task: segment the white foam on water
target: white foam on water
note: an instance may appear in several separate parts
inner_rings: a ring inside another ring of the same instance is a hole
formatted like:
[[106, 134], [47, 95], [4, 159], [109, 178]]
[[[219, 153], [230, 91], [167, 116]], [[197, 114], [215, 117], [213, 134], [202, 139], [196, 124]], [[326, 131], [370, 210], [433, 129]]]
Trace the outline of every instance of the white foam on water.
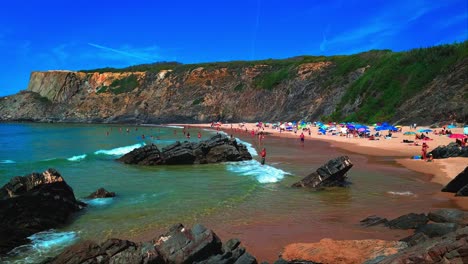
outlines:
[[274, 183], [279, 181], [283, 179], [285, 175], [291, 174], [289, 173], [277, 168], [267, 165], [261, 165], [261, 163], [255, 160], [249, 160], [251, 161], [246, 161], [227, 163], [227, 170], [231, 171], [244, 176], [254, 176], [258, 182], [263, 183]]
[[415, 196], [415, 194], [410, 191], [398, 192], [398, 191], [396, 192], [392, 191], [388, 191], [387, 193], [392, 195], [405, 196]]
[[246, 142], [241, 140], [237, 138], [236, 137], [237, 142], [246, 146], [247, 148], [247, 149], [252, 156], [258, 156], [258, 153], [251, 143]]
[[145, 145], [145, 143], [139, 143], [132, 145], [128, 146], [120, 147], [108, 150], [99, 150], [94, 152], [94, 154], [98, 155], [99, 154], [112, 155], [116, 156], [120, 155], [124, 155], [128, 153], [137, 148], [141, 147]]
[[[11, 263], [34, 263], [43, 262], [40, 260], [43, 260], [53, 252], [58, 252], [63, 249], [73, 244], [78, 238], [77, 233], [72, 231], [68, 232], [58, 232], [52, 229], [50, 230], [41, 232], [34, 234], [27, 238], [32, 241], [28, 244], [17, 247], [8, 253], [8, 255], [15, 256], [15, 260]], [[10, 263], [7, 259], [5, 263]], [[17, 259], [21, 257], [21, 260]]]
[[183, 126], [169, 125], [164, 127], [173, 128], [185, 128]]
[[70, 161], [80, 161], [86, 158], [88, 156], [85, 154], [81, 155], [78, 155], [71, 157], [66, 160]]
[[86, 200], [85, 199], [85, 203], [86, 203], [91, 206], [98, 207], [105, 206], [109, 205], [114, 202], [114, 198], [110, 197], [108, 198], [97, 198]]
[[0, 164], [12, 164], [17, 163], [15, 161], [11, 160], [0, 160]]

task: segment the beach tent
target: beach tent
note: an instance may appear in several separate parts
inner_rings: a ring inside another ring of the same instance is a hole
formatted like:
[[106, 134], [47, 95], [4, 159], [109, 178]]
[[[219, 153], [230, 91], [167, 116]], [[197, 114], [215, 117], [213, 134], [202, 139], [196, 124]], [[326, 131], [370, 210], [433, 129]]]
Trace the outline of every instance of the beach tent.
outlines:
[[450, 129], [456, 128], [456, 125], [448, 125], [447, 128]]

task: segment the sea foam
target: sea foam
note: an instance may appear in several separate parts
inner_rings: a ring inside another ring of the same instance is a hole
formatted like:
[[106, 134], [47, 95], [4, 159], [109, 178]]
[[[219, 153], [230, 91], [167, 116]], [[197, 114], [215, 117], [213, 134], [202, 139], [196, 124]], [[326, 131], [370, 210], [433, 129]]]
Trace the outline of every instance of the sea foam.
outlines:
[[88, 156], [85, 154], [81, 155], [78, 155], [71, 157], [66, 160], [70, 161], [80, 161], [86, 158]]
[[17, 163], [15, 161], [11, 160], [0, 160], [0, 164], [12, 164]]
[[259, 161], [253, 160], [248, 161], [244, 161], [232, 163], [227, 163], [227, 170], [234, 172], [241, 175], [247, 176], [251, 176], [255, 177], [258, 182], [263, 183], [272, 183], [277, 182], [283, 179], [285, 175], [291, 174], [289, 173], [277, 168], [267, 165], [261, 165]]
[[94, 152], [94, 154], [99, 155], [99, 154], [110, 155], [118, 156], [120, 155], [124, 155], [128, 153], [137, 148], [141, 147], [145, 145], [145, 143], [139, 143], [132, 145], [128, 146], [120, 147], [108, 150], [99, 150]]
[[[14, 263], [34, 263], [43, 262], [40, 260], [43, 260], [53, 252], [59, 252], [65, 248], [73, 244], [78, 238], [77, 233], [72, 231], [68, 232], [58, 232], [52, 229], [46, 231], [40, 232], [30, 236], [28, 238], [31, 242], [28, 244], [17, 247], [10, 252], [9, 255], [16, 256], [15, 259], [19, 257], [24, 259], [21, 261], [15, 260]], [[6, 263], [10, 263], [7, 260]]]
[[96, 207], [106, 206], [112, 204], [114, 200], [114, 198], [110, 197], [108, 198], [97, 198], [86, 200], [85, 201], [88, 205]]
[[392, 195], [405, 196], [414, 196], [415, 194], [413, 192], [409, 191], [400, 192], [388, 191], [387, 193]]
[[246, 142], [241, 140], [237, 138], [236, 137], [237, 142], [241, 144], [244, 144], [247, 148], [247, 149], [252, 156], [258, 156], [258, 153], [251, 143]]

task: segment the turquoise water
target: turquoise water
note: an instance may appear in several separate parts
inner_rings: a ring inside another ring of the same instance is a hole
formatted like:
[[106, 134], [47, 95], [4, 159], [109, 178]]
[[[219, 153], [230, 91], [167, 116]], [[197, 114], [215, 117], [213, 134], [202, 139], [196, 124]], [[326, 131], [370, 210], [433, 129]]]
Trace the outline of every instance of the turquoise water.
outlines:
[[[368, 157], [341, 152], [322, 142], [306, 142], [305, 148], [290, 139], [268, 138], [260, 145], [246, 134], [234, 134], [244, 142], [250, 142], [249, 148], [255, 159], [247, 162], [188, 166], [139, 167], [117, 163], [115, 159], [137, 147], [153, 143], [160, 147], [185, 139], [181, 128], [162, 127], [56, 124], [22, 124], [0, 124], [0, 185], [6, 184], [12, 176], [28, 174], [35, 171], [41, 172], [51, 167], [57, 169], [74, 190], [76, 197], [88, 203], [88, 208], [76, 216], [73, 222], [64, 228], [35, 235], [31, 239], [35, 242], [15, 250], [16, 255], [2, 260], [33, 263], [58, 252], [64, 247], [81, 239], [102, 239], [116, 237], [143, 240], [153, 238], [172, 224], [181, 222], [188, 226], [199, 221], [223, 236], [237, 236], [247, 243], [257, 255], [264, 255], [297, 238], [296, 229], [305, 225], [313, 225], [319, 230], [297, 231], [315, 237], [338, 223], [344, 229], [337, 237], [356, 237], [360, 231], [354, 225], [367, 215], [379, 213], [395, 215], [416, 209], [424, 211], [428, 208], [444, 206], [448, 203], [432, 196], [439, 186], [427, 182], [427, 177], [394, 165], [390, 160], [373, 160]], [[319, 192], [288, 188], [291, 184], [312, 171], [329, 159], [344, 154], [348, 154], [356, 165], [349, 174], [353, 184], [350, 188]], [[101, 186], [117, 194], [116, 198], [87, 200], [83, 198]], [[267, 166], [259, 165], [257, 152], [260, 147], [268, 147]], [[192, 141], [197, 141], [196, 134], [200, 130], [204, 140], [217, 132], [191, 128]], [[272, 244], [267, 251], [262, 251], [255, 242]], [[277, 240], [278, 231], [282, 238]]]

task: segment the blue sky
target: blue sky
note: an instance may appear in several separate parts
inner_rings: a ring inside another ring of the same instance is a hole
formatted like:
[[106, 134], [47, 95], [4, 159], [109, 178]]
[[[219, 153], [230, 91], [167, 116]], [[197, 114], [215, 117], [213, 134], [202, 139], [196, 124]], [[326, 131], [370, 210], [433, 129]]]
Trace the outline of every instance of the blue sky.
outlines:
[[62, 1], [6, 1], [0, 10], [0, 95], [13, 94], [27, 87], [30, 72], [57, 69], [77, 70], [104, 67], [119, 67], [159, 61], [178, 61], [184, 63], [237, 60], [248, 60], [290, 57], [300, 55], [324, 55], [351, 54], [372, 49], [390, 49], [397, 51], [467, 40], [468, 33], [468, 8], [466, 0], [389, 0], [351, 1], [331, 0], [327, 1], [299, 0], [286, 1], [282, 0], [182, 1], [139, 1]]

